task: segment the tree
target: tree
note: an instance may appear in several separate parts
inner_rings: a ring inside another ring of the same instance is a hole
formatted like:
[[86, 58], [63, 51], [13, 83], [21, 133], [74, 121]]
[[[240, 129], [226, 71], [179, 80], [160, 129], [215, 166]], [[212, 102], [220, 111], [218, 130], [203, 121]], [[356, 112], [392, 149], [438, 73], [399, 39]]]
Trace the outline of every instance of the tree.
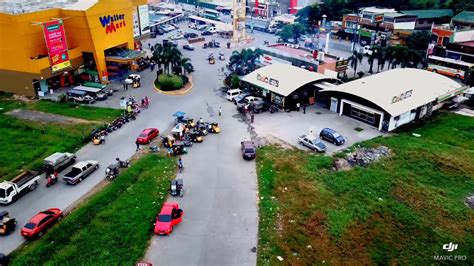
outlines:
[[230, 86], [232, 89], [236, 89], [240, 87], [240, 77], [238, 75], [234, 74], [231, 77]]
[[416, 31], [407, 37], [406, 42], [407, 47], [414, 50], [421, 51], [426, 51], [428, 46], [431, 41], [431, 33], [428, 31]]
[[255, 65], [256, 61], [259, 57], [263, 55], [263, 51], [260, 49], [252, 49], [248, 48], [250, 49], [243, 49], [239, 52], [240, 51], [233, 51], [233, 52], [229, 60], [230, 62], [229, 61], [230, 67], [231, 65], [234, 70], [234, 72], [242, 72], [238, 69], [242, 69], [243, 74], [245, 74], [252, 71], [256, 69]]
[[288, 41], [288, 39], [292, 38], [296, 40], [302, 35], [305, 34], [306, 30], [306, 29], [302, 24], [298, 23], [293, 23], [295, 24], [290, 24], [283, 27], [282, 31], [279, 32], [278, 35], [279, 36], [286, 42]]
[[318, 5], [314, 4], [316, 5], [313, 5], [307, 6], [299, 10], [297, 14], [296, 13], [297, 18], [297, 22], [303, 25], [308, 29], [310, 29], [318, 25], [318, 22], [322, 20], [322, 16], [321, 11]]
[[288, 40], [288, 39], [293, 38], [293, 26], [291, 25], [285, 25], [282, 29], [277, 35], [285, 42], [289, 41]]
[[393, 60], [392, 61], [392, 66], [391, 68], [393, 69], [398, 65], [400, 64], [402, 68], [406, 67], [408, 60], [407, 55], [408, 57], [408, 50], [409, 50], [406, 46], [402, 45], [396, 45], [392, 47], [391, 48], [391, 56]]
[[353, 51], [353, 54], [348, 58], [350, 63], [350, 66], [353, 68], [354, 72], [354, 76], [356, 75], [357, 67], [358, 67], [358, 63], [361, 63], [363, 58], [363, 54], [356, 51]]
[[[189, 58], [181, 58], [180, 63], [179, 61], [179, 65], [181, 68], [183, 72], [184, 70], [184, 74], [189, 74], [193, 72], [194, 72], [194, 66], [190, 63], [191, 59]], [[183, 74], [182, 72], [181, 74]]]

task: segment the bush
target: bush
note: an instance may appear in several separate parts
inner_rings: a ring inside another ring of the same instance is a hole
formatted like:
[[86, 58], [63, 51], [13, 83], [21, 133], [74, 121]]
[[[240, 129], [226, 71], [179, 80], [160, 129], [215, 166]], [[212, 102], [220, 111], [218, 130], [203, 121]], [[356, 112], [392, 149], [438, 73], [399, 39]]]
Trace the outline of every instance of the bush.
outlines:
[[161, 88], [161, 90], [168, 91], [181, 89], [183, 86], [183, 81], [181, 77], [177, 75], [171, 74], [160, 74], [158, 78], [158, 82]]

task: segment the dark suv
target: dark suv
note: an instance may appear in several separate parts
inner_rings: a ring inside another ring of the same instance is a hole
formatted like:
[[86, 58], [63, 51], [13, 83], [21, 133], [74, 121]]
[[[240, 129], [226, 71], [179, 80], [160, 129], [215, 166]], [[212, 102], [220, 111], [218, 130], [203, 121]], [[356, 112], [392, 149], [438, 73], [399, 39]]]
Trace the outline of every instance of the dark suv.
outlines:
[[243, 159], [251, 160], [255, 158], [256, 156], [256, 149], [255, 144], [251, 141], [242, 141], [241, 144], [241, 150]]
[[344, 144], [345, 142], [345, 138], [336, 131], [332, 129], [328, 128], [324, 128], [321, 132], [320, 134], [320, 138], [328, 141], [334, 144], [339, 146]]

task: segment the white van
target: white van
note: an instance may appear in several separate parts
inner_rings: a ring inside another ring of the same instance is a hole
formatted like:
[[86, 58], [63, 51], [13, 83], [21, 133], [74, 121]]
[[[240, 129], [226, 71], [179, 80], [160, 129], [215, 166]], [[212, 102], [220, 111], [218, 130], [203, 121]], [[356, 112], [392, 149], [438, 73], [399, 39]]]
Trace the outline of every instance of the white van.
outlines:
[[239, 89], [232, 89], [227, 91], [227, 95], [226, 96], [227, 100], [231, 101], [236, 97], [242, 93], [243, 92]]

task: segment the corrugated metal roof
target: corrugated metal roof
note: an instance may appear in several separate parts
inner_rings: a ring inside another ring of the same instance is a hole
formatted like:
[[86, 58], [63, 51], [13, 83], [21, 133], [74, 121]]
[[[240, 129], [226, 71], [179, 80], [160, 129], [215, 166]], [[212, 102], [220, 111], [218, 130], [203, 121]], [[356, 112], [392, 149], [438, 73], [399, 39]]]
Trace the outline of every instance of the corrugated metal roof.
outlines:
[[434, 18], [438, 18], [446, 16], [451, 17], [454, 15], [453, 10], [449, 9], [428, 9], [424, 10], [408, 10], [400, 11], [401, 13], [409, 15], [416, 15], [419, 19]]
[[454, 21], [462, 22], [466, 23], [470, 23], [474, 24], [474, 11], [463, 11], [451, 19]]

